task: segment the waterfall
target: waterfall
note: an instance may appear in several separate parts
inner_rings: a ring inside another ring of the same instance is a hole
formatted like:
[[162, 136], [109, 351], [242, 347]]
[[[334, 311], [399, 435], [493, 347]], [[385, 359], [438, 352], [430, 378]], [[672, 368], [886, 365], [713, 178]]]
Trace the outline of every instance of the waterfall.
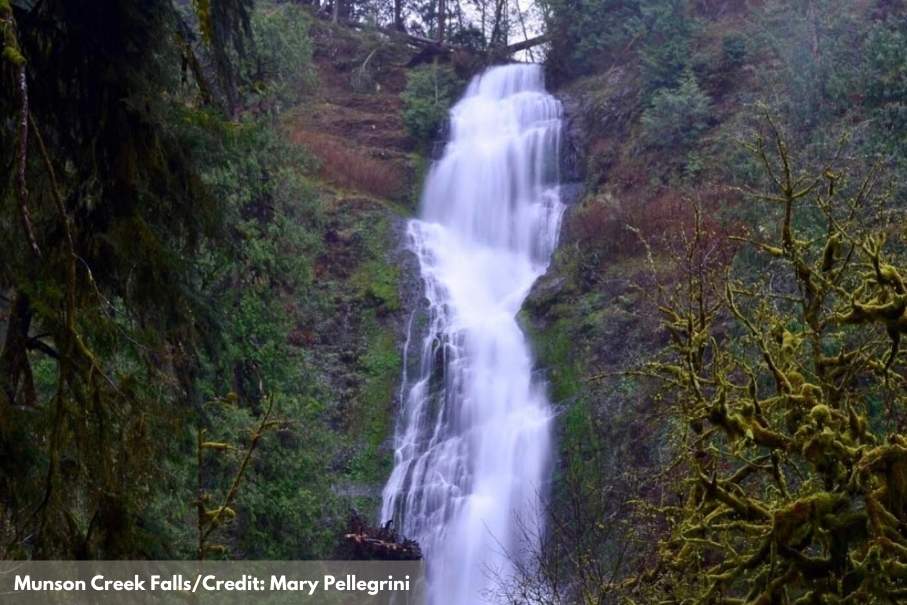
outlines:
[[427, 304], [421, 320], [411, 321], [406, 364], [417, 370], [404, 373], [395, 443], [395, 466], [383, 493], [382, 520], [393, 519], [401, 533], [420, 542], [427, 560], [430, 600], [433, 605], [476, 605], [496, 578], [509, 578], [513, 559], [524, 546], [521, 536], [542, 531], [540, 503], [548, 473], [551, 411], [544, 386], [534, 379], [530, 347], [515, 318], [534, 281], [545, 271], [557, 239], [563, 207], [558, 190], [558, 158], [562, 109], [560, 103], [545, 91], [542, 69], [534, 65], [497, 66], [476, 77], [450, 113], [450, 138], [442, 156], [431, 168], [422, 194], [421, 217], [408, 223], [409, 244], [419, 260]]

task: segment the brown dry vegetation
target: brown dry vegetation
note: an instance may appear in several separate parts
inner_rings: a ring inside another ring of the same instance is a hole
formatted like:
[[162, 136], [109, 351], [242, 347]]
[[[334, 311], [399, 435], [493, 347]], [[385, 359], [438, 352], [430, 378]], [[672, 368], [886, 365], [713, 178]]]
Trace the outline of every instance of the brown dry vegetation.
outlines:
[[381, 198], [395, 198], [405, 191], [406, 178], [403, 170], [399, 165], [368, 156], [363, 151], [336, 137], [321, 133], [303, 131], [294, 133], [293, 141], [302, 145], [317, 158], [319, 165], [319, 176], [327, 182], [338, 187], [357, 191]]
[[566, 241], [576, 242], [583, 250], [595, 250], [605, 262], [610, 263], [643, 255], [648, 245], [659, 252], [671, 252], [674, 242], [684, 233], [691, 232], [698, 209], [704, 230], [718, 238], [724, 239], [740, 230], [736, 222], [719, 218], [720, 213], [730, 213], [739, 201], [737, 193], [727, 188], [716, 187], [688, 195], [678, 190], [664, 189], [649, 199], [631, 197], [622, 201], [606, 195], [591, 196], [569, 213], [564, 228]]
[[410, 154], [413, 144], [402, 123], [400, 93], [405, 85], [405, 59], [399, 55], [401, 50], [376, 36], [356, 34], [345, 28], [317, 21], [312, 30], [315, 51], [314, 58], [319, 85], [313, 99], [289, 112], [285, 124], [290, 140], [305, 147], [317, 161], [319, 177], [328, 185], [342, 190], [403, 202], [412, 189], [415, 172], [413, 159]]

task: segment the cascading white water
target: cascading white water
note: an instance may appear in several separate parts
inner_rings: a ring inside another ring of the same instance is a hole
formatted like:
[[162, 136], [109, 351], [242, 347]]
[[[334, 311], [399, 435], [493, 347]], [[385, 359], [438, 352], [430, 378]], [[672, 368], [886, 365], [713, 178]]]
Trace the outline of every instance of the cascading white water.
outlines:
[[422, 218], [408, 223], [409, 242], [419, 261], [427, 299], [426, 326], [411, 321], [410, 331], [425, 337], [406, 348], [420, 355], [418, 376], [404, 375], [401, 410], [395, 441], [395, 467], [383, 494], [382, 520], [393, 518], [402, 534], [420, 541], [428, 564], [430, 602], [436, 605], [474, 605], [481, 602], [491, 577], [508, 578], [514, 556], [519, 556], [522, 535], [541, 530], [540, 505], [549, 454], [551, 413], [544, 386], [533, 379], [530, 347], [515, 318], [534, 281], [545, 271], [556, 241], [563, 209], [558, 189], [558, 159], [562, 109], [560, 103], [546, 92], [540, 66], [510, 65], [492, 68], [473, 80], [463, 98], [451, 109], [451, 136], [442, 158], [431, 167], [422, 197]]

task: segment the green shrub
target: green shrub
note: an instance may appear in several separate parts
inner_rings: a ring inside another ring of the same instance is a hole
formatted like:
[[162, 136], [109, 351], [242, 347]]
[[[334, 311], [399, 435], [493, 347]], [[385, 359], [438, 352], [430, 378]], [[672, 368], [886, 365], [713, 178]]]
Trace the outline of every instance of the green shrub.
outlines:
[[687, 70], [676, 88], [659, 90], [654, 93], [650, 106], [644, 111], [641, 119], [643, 130], [643, 142], [651, 147], [664, 149], [682, 147], [694, 141], [707, 128], [710, 110], [710, 99], [700, 88], [695, 76], [691, 70]]
[[689, 14], [689, 0], [640, 0], [640, 35], [644, 36], [644, 43], [640, 52], [644, 85], [647, 91], [654, 91], [660, 88], [673, 88], [678, 85], [686, 69], [690, 67], [691, 40], [695, 31], [696, 22]]
[[404, 103], [403, 117], [406, 128], [411, 135], [422, 143], [427, 143], [435, 137], [462, 85], [461, 81], [450, 67], [433, 64], [412, 70], [408, 74], [407, 86], [401, 97]]
[[725, 64], [732, 67], [737, 67], [741, 65], [745, 62], [747, 55], [747, 46], [746, 39], [742, 36], [738, 34], [727, 34], [722, 41], [722, 54]]
[[257, 10], [252, 17], [252, 27], [256, 51], [253, 56], [247, 57], [244, 68], [249, 84], [249, 92], [252, 97], [259, 97], [264, 104], [291, 103], [297, 100], [302, 92], [313, 85], [315, 76], [312, 66], [312, 45], [309, 33], [309, 16], [300, 6], [286, 5], [275, 8]]

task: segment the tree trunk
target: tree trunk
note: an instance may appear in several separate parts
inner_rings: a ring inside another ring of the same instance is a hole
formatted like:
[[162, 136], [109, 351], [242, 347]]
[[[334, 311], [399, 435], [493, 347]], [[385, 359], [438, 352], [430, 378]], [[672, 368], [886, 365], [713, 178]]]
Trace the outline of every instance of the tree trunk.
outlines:
[[446, 12], [446, 0], [438, 0], [438, 30], [437, 39], [439, 45], [443, 45], [445, 40]]
[[[519, 0], [514, 0], [516, 9], [519, 19], [523, 34], [524, 40], [528, 41], [529, 39], [528, 31], [525, 22], [524, 16], [519, 4]], [[531, 48], [527, 48], [527, 50], [530, 60], [534, 62], [534, 56], [531, 50]]]
[[37, 398], [30, 364], [27, 354], [32, 313], [27, 295], [17, 291], [8, 312], [6, 336], [0, 358], [0, 408], [0, 425], [4, 422], [4, 406], [34, 406]]
[[518, 51], [527, 50], [538, 45], [546, 43], [551, 41], [551, 36], [547, 34], [539, 36], [512, 44], [503, 48], [503, 55], [508, 56]]
[[405, 26], [403, 21], [402, 10], [402, 6], [403, 0], [394, 0], [394, 27], [401, 32], [405, 31]]
[[506, 0], [496, 0], [495, 12], [492, 32], [490, 42], [491, 47], [506, 46], [506, 32], [504, 31], [505, 25], [504, 21], [505, 15]]

